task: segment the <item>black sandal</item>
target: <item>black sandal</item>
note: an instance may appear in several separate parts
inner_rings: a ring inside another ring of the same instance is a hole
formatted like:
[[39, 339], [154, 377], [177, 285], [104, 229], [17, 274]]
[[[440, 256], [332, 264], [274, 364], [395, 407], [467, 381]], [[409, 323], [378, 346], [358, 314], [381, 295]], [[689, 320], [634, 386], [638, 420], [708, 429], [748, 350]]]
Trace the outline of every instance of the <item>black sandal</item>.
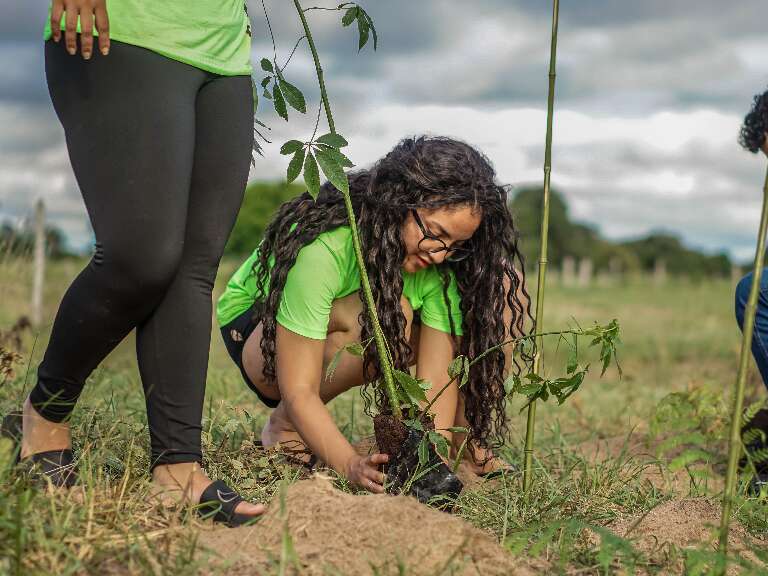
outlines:
[[497, 457], [502, 463], [501, 467], [495, 470], [489, 472], [477, 474], [477, 476], [487, 481], [502, 477], [507, 474], [515, 474], [520, 472], [520, 468], [518, 465], [507, 462], [502, 459]]
[[76, 469], [75, 458], [71, 449], [45, 451], [31, 455], [22, 461], [20, 457], [21, 451], [23, 414], [19, 412], [12, 412], [4, 417], [0, 429], [0, 436], [11, 439], [14, 444], [16, 464], [23, 464], [28, 470], [35, 481], [49, 482], [55, 487], [70, 488], [76, 484], [79, 479]]
[[221, 480], [216, 480], [211, 483], [203, 492], [200, 498], [200, 502], [197, 508], [197, 512], [205, 519], [211, 518], [214, 522], [221, 522], [225, 524], [229, 527], [236, 527], [244, 525], [258, 518], [258, 516], [239, 513], [235, 512], [237, 505], [244, 500], [241, 496]]

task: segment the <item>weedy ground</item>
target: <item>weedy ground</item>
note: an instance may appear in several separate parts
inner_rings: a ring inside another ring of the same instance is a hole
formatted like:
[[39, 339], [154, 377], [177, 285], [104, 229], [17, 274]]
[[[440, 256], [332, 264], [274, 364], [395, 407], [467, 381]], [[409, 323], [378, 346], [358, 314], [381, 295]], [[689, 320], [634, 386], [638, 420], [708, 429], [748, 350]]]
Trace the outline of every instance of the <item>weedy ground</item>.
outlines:
[[[310, 480], [276, 453], [261, 451], [256, 442], [268, 412], [244, 386], [214, 330], [204, 423], [205, 463], [212, 477], [222, 478], [254, 501], [272, 502], [267, 516], [254, 526], [231, 531], [200, 522], [189, 509], [164, 505], [151, 497], [148, 476], [148, 442], [144, 404], [130, 337], [92, 375], [73, 420], [75, 444], [81, 455], [82, 486], [66, 494], [33, 489], [8, 463], [8, 444], [0, 444], [0, 573], [19, 574], [350, 574], [555, 574], [707, 574], [717, 559], [713, 552], [726, 447], [722, 442], [740, 341], [733, 319], [733, 287], [729, 281], [671, 281], [663, 287], [636, 278], [627, 282], [583, 288], [547, 287], [546, 329], [564, 328], [574, 318], [583, 325], [620, 319], [623, 344], [619, 351], [623, 379], [612, 369], [600, 380], [593, 374], [566, 406], [539, 405], [536, 483], [527, 499], [520, 492], [520, 478], [514, 475], [487, 482], [469, 482], [452, 515], [428, 511], [410, 499], [358, 495], [339, 478]], [[39, 333], [23, 330], [13, 375], [0, 388], [0, 411], [17, 408], [31, 386], [61, 294], [83, 264], [82, 260], [49, 263], [45, 296], [46, 326]], [[768, 511], [766, 501], [740, 498], [731, 540], [731, 573], [764, 574]], [[28, 311], [32, 269], [28, 261], [0, 256], [0, 331], [6, 332]], [[353, 442], [365, 441], [373, 433], [358, 394], [350, 391], [329, 405], [344, 434]], [[512, 436], [501, 455], [513, 463], [521, 461], [524, 416], [518, 414], [518, 406], [511, 406]], [[751, 401], [766, 395], [753, 369], [748, 387]], [[221, 286], [238, 262], [224, 262], [216, 289]], [[546, 360], [549, 366], [565, 366], [552, 346]]]

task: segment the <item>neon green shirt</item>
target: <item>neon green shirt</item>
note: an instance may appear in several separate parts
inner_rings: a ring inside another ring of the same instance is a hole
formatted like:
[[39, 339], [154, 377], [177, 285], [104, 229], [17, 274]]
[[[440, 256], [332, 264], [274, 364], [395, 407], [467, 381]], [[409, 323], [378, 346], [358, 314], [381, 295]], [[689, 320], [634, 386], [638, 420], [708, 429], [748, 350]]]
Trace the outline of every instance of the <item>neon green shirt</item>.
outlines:
[[[312, 242], [302, 248], [287, 276], [276, 319], [285, 328], [308, 338], [325, 339], [333, 301], [360, 290], [360, 277], [355, 258], [350, 227], [342, 226], [321, 234]], [[450, 334], [449, 312], [444, 300], [442, 279], [436, 266], [432, 265], [414, 273], [402, 272], [404, 284], [403, 294], [415, 310], [420, 310], [422, 324]], [[252, 269], [260, 254], [258, 247], [232, 276], [217, 303], [217, 318], [220, 326], [226, 325], [248, 309], [257, 298], [256, 278]], [[459, 295], [456, 280], [451, 271], [448, 293], [456, 334], [462, 336], [462, 320]], [[270, 269], [274, 264], [274, 254], [269, 259]]]
[[[108, 0], [107, 6], [110, 28], [109, 36], [114, 40], [145, 48], [167, 57], [216, 74], [228, 76], [251, 74], [250, 52], [251, 44], [249, 21], [243, 0]], [[45, 41], [51, 38], [50, 7], [44, 34]], [[65, 19], [63, 15], [61, 29], [65, 30]]]

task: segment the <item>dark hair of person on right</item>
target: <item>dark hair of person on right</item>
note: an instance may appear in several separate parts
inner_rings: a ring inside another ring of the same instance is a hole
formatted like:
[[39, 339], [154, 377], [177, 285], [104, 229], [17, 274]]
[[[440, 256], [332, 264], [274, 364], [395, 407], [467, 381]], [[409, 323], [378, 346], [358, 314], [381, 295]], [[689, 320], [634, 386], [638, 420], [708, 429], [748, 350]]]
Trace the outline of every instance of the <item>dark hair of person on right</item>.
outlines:
[[755, 96], [752, 108], [745, 118], [740, 131], [739, 142], [741, 146], [753, 153], [757, 153], [764, 146], [768, 129], [768, 89], [766, 91]]

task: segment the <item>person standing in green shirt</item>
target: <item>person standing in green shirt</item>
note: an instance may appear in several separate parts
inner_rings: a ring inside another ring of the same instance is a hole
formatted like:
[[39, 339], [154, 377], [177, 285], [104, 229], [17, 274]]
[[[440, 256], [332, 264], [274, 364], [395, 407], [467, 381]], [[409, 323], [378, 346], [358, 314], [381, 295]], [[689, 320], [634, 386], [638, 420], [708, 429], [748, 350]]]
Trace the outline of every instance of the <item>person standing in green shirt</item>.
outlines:
[[70, 486], [78, 481], [68, 422], [87, 377], [117, 344], [135, 329], [138, 362], [146, 398], [154, 482], [161, 490], [175, 490], [216, 520], [233, 525], [244, 523], [263, 511], [263, 506], [248, 503], [221, 481], [211, 481], [202, 469], [201, 425], [211, 328], [212, 289], [220, 258], [242, 202], [253, 147], [253, 107], [250, 54], [251, 32], [244, 0], [53, 0], [44, 36], [47, 81], [52, 102], [63, 127], [71, 163], [95, 233], [96, 245], [93, 257], [66, 292], [59, 307], [37, 381], [20, 413], [7, 415], [2, 428], [20, 440], [20, 457], [58, 486]]
[[[507, 207], [507, 189], [495, 182], [495, 172], [486, 157], [466, 143], [439, 137], [406, 138], [371, 168], [350, 173], [350, 192], [378, 314], [396, 368], [406, 371], [415, 363], [417, 376], [431, 382], [430, 398], [448, 383], [448, 365], [457, 354], [473, 356], [531, 327], [529, 299], [524, 286], [524, 268], [512, 217]], [[323, 375], [338, 350], [353, 342], [367, 342], [373, 335], [360, 295], [360, 280], [342, 195], [326, 182], [316, 200], [307, 193], [283, 204], [266, 230], [261, 244], [233, 275], [217, 304], [217, 316], [224, 342], [246, 383], [273, 412], [261, 435], [264, 446], [300, 444], [353, 483], [372, 492], [382, 492], [384, 479], [378, 468], [389, 455], [359, 456], [336, 426], [324, 404], [347, 389], [375, 381], [381, 374], [373, 343], [367, 347], [362, 358], [344, 353], [330, 378]], [[465, 438], [448, 430], [458, 425], [470, 429], [470, 463], [478, 474], [490, 474], [504, 465], [492, 452], [506, 441], [507, 423], [503, 382], [509, 371], [521, 372], [509, 350], [490, 353], [472, 367], [468, 383], [460, 390], [454, 382], [434, 403], [436, 428], [449, 438], [456, 453]]]

